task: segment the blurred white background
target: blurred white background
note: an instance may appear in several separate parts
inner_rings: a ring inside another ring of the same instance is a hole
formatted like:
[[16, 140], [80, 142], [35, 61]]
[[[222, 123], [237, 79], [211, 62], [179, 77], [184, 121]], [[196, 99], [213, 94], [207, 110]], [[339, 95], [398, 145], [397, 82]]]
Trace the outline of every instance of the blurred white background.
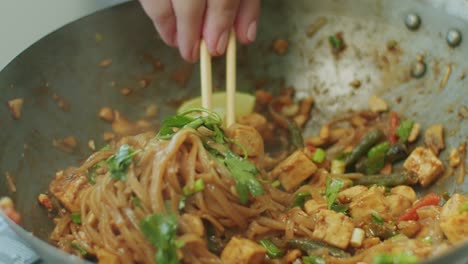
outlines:
[[39, 39], [58, 28], [81, 17], [112, 5], [127, 1], [128, 0], [0, 0], [0, 70], [4, 68], [13, 58]]

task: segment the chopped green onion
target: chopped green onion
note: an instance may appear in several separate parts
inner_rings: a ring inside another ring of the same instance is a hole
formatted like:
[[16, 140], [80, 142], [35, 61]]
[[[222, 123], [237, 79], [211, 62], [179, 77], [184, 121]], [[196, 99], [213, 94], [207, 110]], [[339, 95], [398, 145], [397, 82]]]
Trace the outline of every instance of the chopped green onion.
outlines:
[[276, 181], [273, 181], [271, 185], [272, 185], [272, 187], [276, 188], [280, 186], [281, 184], [279, 180], [274, 180]]
[[312, 256], [308, 256], [302, 257], [302, 260], [303, 264], [326, 264], [326, 260], [323, 258], [319, 256], [315, 256], [311, 255]]
[[345, 184], [344, 181], [338, 178], [333, 178], [327, 177], [326, 182], [326, 187], [325, 194], [326, 196], [328, 209], [332, 209], [335, 202], [338, 196], [339, 191], [343, 188]]
[[381, 225], [384, 223], [384, 220], [378, 215], [374, 213], [372, 213], [371, 216], [373, 221], [378, 224]]
[[313, 161], [317, 163], [321, 163], [325, 160], [326, 156], [326, 152], [322, 149], [321, 148], [317, 148], [314, 153], [312, 159]]
[[296, 196], [293, 203], [293, 207], [295, 207], [297, 206], [302, 208], [303, 207], [306, 200], [306, 199], [308, 200], [311, 196], [309, 192], [301, 192], [296, 195]]
[[398, 136], [400, 141], [402, 142], [406, 142], [408, 139], [414, 124], [414, 121], [410, 120], [404, 120], [404, 121], [400, 123], [400, 124], [397, 128], [396, 133]]
[[187, 197], [185, 196], [181, 196], [181, 197], [179, 201], [178, 208], [179, 210], [183, 210], [184, 209], [186, 205], [186, 201]]
[[79, 254], [84, 256], [88, 254], [88, 252], [78, 243], [74, 241], [72, 241], [71, 243], [70, 241], [70, 246], [77, 251], [78, 251]]
[[345, 168], [346, 166], [345, 161], [336, 159], [333, 159], [331, 163], [331, 173], [334, 174], [341, 174], [345, 173]]
[[289, 122], [288, 125], [288, 129], [290, 133], [291, 139], [291, 141], [293, 145], [296, 149], [300, 149], [304, 147], [304, 142], [301, 130], [300, 129], [296, 122]]
[[81, 214], [79, 213], [72, 213], [71, 216], [72, 222], [76, 224], [81, 224], [82, 222], [81, 218]]
[[432, 244], [433, 240], [432, 236], [427, 236], [423, 238], [423, 242], [425, 242], [431, 244]]
[[412, 264], [419, 263], [419, 259], [417, 256], [411, 255], [407, 253], [395, 254], [390, 254], [380, 253], [382, 254], [378, 254], [374, 255], [372, 264]]
[[267, 239], [263, 239], [259, 241], [259, 244], [264, 247], [267, 251], [268, 256], [271, 258], [276, 258], [280, 257], [284, 255], [284, 252], [279, 248], [271, 241]]
[[460, 213], [467, 212], [468, 212], [468, 202], [466, 202], [461, 206], [460, 211]]
[[203, 179], [200, 178], [194, 181], [193, 185], [187, 185], [183, 187], [183, 193], [186, 197], [187, 196], [203, 191], [205, 187]]

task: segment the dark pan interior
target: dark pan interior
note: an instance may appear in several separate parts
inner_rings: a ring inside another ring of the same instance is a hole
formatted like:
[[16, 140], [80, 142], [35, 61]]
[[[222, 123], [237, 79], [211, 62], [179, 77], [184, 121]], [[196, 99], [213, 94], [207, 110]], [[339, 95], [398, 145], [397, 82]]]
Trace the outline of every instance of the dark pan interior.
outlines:
[[[424, 128], [435, 123], [441, 123], [445, 126], [447, 147], [442, 156], [447, 157], [449, 150], [466, 140], [468, 135], [468, 122], [457, 115], [460, 106], [468, 107], [468, 89], [462, 76], [468, 72], [468, 43], [464, 42], [457, 48], [450, 48], [445, 41], [445, 32], [450, 28], [457, 28], [468, 37], [468, 23], [419, 1], [325, 0], [310, 1], [306, 0], [288, 1], [272, 0], [264, 2], [257, 43], [248, 47], [241, 47], [238, 52], [238, 89], [251, 92], [260, 87], [276, 91], [285, 86], [296, 87], [298, 97], [312, 95], [316, 103], [306, 134], [312, 134], [326, 120], [349, 111], [366, 108], [368, 97], [375, 93], [386, 99], [394, 109], [420, 122]], [[164, 45], [136, 2], [121, 5], [89, 16], [72, 23], [47, 36], [23, 52], [0, 73], [0, 100], [4, 105], [8, 100], [20, 97], [25, 99], [21, 120], [13, 120], [7, 107], [0, 107], [0, 122], [2, 129], [0, 136], [0, 196], [11, 196], [23, 218], [22, 227], [45, 241], [52, 228], [52, 222], [45, 211], [37, 202], [37, 194], [46, 191], [55, 172], [68, 166], [75, 165], [92, 153], [86, 143], [93, 138], [98, 148], [104, 145], [101, 134], [111, 130], [110, 125], [96, 118], [101, 106], [110, 106], [135, 120], [144, 116], [145, 107], [156, 102], [160, 111], [153, 123], [156, 128], [161, 117], [174, 113], [176, 103], [185, 98], [199, 94], [199, 75], [198, 64], [192, 65], [183, 62], [176, 51]], [[430, 190], [468, 193], [468, 180], [463, 184], [455, 184], [455, 177], [448, 177], [432, 186]], [[327, 38], [337, 32], [343, 32], [348, 48], [337, 59], [331, 54]], [[74, 135], [80, 144], [74, 153], [68, 154], [52, 146], [53, 139]], [[424, 54], [428, 72], [422, 79], [414, 79], [410, 75], [411, 64], [416, 61], [417, 54]], [[423, 23], [418, 31], [409, 31], [404, 24], [404, 17], [409, 11], [421, 15]], [[223, 57], [214, 61], [214, 86], [222, 90], [225, 67]], [[272, 49], [272, 43], [277, 37], [289, 40], [289, 48], [285, 56], [277, 56]], [[328, 23], [311, 38], [306, 35], [306, 28], [320, 16], [326, 17]], [[13, 176], [18, 190], [13, 193], [9, 190], [4, 175], [7, 171]], [[62, 111], [53, 99], [54, 93], [69, 103], [70, 111]], [[42, 253], [57, 254], [41, 242], [33, 241], [33, 246]], [[446, 87], [438, 87], [449, 64], [453, 68]], [[387, 41], [398, 41], [397, 51], [387, 51]], [[124, 86], [134, 89], [130, 96], [123, 96], [120, 91]], [[359, 89], [352, 88], [349, 83], [356, 78], [363, 83]], [[105, 68], [97, 66], [104, 59], [112, 59], [112, 64]], [[147, 88], [138, 86], [141, 79], [150, 80]], [[190, 73], [186, 80], [180, 78], [181, 72]], [[164, 67], [156, 65], [158, 60]]]

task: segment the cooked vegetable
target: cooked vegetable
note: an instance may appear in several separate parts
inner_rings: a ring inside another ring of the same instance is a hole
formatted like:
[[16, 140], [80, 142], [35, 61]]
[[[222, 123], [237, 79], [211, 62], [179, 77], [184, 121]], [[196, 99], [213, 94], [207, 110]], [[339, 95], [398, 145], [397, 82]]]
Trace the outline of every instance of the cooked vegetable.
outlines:
[[385, 155], [385, 160], [391, 163], [394, 163], [398, 161], [402, 160], [408, 156], [408, 150], [405, 144], [397, 143], [392, 145], [391, 145]]
[[306, 200], [310, 199], [311, 196], [310, 193], [306, 192], [301, 192], [296, 195], [296, 196], [293, 203], [293, 206], [297, 206], [303, 208], [306, 201]]
[[390, 143], [393, 144], [397, 143], [398, 139], [397, 134], [397, 129], [399, 125], [399, 121], [398, 114], [395, 112], [390, 112], [389, 116], [390, 118], [389, 138]]
[[430, 126], [425, 132], [424, 135], [424, 142], [428, 148], [430, 148], [432, 152], [436, 155], [438, 155], [441, 150], [445, 148], [444, 137], [443, 126], [439, 124], [438, 124]]
[[377, 129], [370, 132], [365, 136], [362, 138], [360, 142], [356, 145], [352, 151], [349, 156], [346, 157], [345, 162], [346, 166], [348, 167], [354, 165], [362, 156], [366, 155], [369, 150], [382, 138], [383, 138], [384, 134], [381, 130]]
[[192, 185], [188, 185], [184, 186], [182, 191], [185, 196], [188, 196], [198, 192], [203, 191], [203, 190], [205, 187], [203, 179], [200, 178], [196, 180], [195, 181]]
[[468, 212], [468, 202], [466, 202], [461, 206], [460, 211], [460, 213], [467, 212]]
[[288, 246], [292, 248], [296, 248], [308, 253], [309, 255], [313, 255], [313, 252], [320, 249], [324, 249], [328, 250], [329, 255], [336, 257], [343, 258], [348, 257], [351, 255], [349, 253], [345, 251], [335, 247], [330, 246], [324, 243], [317, 241], [305, 239], [292, 239], [287, 242]]
[[333, 35], [329, 36], [329, 42], [332, 48], [332, 52], [335, 54], [339, 53], [340, 52], [345, 49], [345, 45], [343, 37], [341, 32], [340, 32]]
[[160, 213], [162, 214], [156, 214], [150, 215], [144, 218], [140, 223], [140, 227], [141, 231], [145, 236], [157, 250], [155, 255], [155, 259], [156, 263], [178, 264], [179, 260], [177, 254], [177, 249], [183, 246], [176, 238], [177, 224], [177, 218], [173, 215], [167, 215]]
[[333, 174], [341, 174], [345, 173], [345, 168], [346, 166], [345, 161], [340, 160], [336, 159], [331, 161], [331, 168], [330, 172]]
[[82, 222], [81, 218], [81, 214], [79, 213], [72, 213], [71, 216], [72, 222], [76, 224], [81, 224]]
[[308, 256], [302, 257], [302, 260], [303, 264], [326, 264], [326, 260], [323, 258], [318, 256], [314, 256], [312, 255], [313, 256]]
[[384, 220], [378, 215], [374, 213], [372, 214], [371, 215], [372, 219], [375, 223], [379, 224], [383, 224], [384, 222]]
[[422, 207], [432, 205], [438, 205], [441, 199], [441, 197], [440, 196], [433, 193], [430, 193], [424, 197], [419, 200], [414, 206], [407, 210], [405, 214], [402, 215], [399, 219], [399, 221], [418, 220], [419, 218], [418, 213], [417, 215], [417, 210]]
[[126, 174], [127, 170], [131, 163], [134, 157], [138, 152], [132, 150], [130, 146], [126, 144], [123, 144], [116, 153], [107, 160], [107, 165], [113, 179], [124, 181], [126, 180]]
[[376, 254], [373, 259], [373, 264], [415, 264], [420, 262], [418, 257], [411, 255], [407, 253], [401, 253], [399, 254]]
[[138, 197], [134, 196], [131, 196], [130, 200], [134, 207], [138, 207], [141, 206], [141, 201]]
[[365, 237], [365, 232], [363, 229], [359, 228], [354, 228], [353, 231], [352, 236], [350, 242], [351, 246], [355, 247], [359, 247], [361, 246], [363, 241]]
[[326, 153], [323, 149], [319, 148], [316, 148], [313, 155], [312, 160], [317, 163], [322, 163], [326, 158]]
[[276, 258], [280, 257], [284, 255], [284, 252], [279, 248], [271, 241], [267, 239], [263, 239], [259, 241], [259, 244], [264, 247], [267, 251], [268, 256], [271, 258]]
[[413, 184], [417, 182], [417, 178], [405, 172], [398, 172], [393, 174], [385, 175], [370, 175], [364, 176], [355, 180], [354, 179], [354, 184], [359, 185], [364, 185], [368, 186], [375, 185], [379, 185], [388, 187], [392, 187], [400, 185], [409, 185]]
[[290, 133], [291, 141], [293, 145], [296, 149], [300, 149], [304, 147], [304, 142], [301, 130], [296, 123], [297, 122], [289, 122], [288, 125], [288, 129]]
[[328, 209], [332, 209], [333, 205], [334, 204], [338, 196], [339, 191], [343, 188], [345, 184], [344, 181], [338, 178], [332, 178], [328, 177], [326, 181], [326, 187], [325, 194], [326, 196]]
[[387, 142], [383, 142], [371, 148], [367, 155], [368, 159], [367, 163], [366, 174], [373, 174], [377, 173], [384, 167], [385, 163], [385, 158], [386, 154], [390, 148], [390, 144]]
[[404, 121], [400, 123], [400, 124], [397, 128], [396, 133], [400, 141], [401, 142], [407, 142], [414, 124], [414, 121], [410, 120], [404, 120]]
[[78, 252], [79, 254], [84, 256], [88, 254], [88, 252], [78, 243], [74, 241], [72, 241], [71, 243], [70, 241], [70, 246]]

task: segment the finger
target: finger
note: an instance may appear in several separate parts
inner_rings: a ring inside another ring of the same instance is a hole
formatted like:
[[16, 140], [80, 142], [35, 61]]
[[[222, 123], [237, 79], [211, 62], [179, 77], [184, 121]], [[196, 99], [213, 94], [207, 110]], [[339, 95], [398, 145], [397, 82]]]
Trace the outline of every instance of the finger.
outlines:
[[235, 20], [240, 0], [207, 0], [207, 5], [203, 33], [203, 37], [211, 54], [215, 56], [224, 54], [228, 41], [230, 32]]
[[175, 14], [173, 10], [172, 4], [170, 0], [140, 0], [144, 10], [151, 19], [159, 34], [165, 43], [173, 47], [177, 46], [176, 39], [176, 19]]
[[192, 62], [196, 61], [199, 57], [199, 49], [201, 37], [201, 30], [203, 21], [203, 17], [206, 5], [206, 0], [173, 0], [173, 5], [176, 16], [177, 24], [177, 41], [181, 55], [185, 59]]
[[258, 21], [260, 13], [260, 0], [241, 0], [238, 13], [236, 19], [236, 31], [238, 38], [241, 43], [248, 44], [254, 42], [256, 38], [257, 32]]

